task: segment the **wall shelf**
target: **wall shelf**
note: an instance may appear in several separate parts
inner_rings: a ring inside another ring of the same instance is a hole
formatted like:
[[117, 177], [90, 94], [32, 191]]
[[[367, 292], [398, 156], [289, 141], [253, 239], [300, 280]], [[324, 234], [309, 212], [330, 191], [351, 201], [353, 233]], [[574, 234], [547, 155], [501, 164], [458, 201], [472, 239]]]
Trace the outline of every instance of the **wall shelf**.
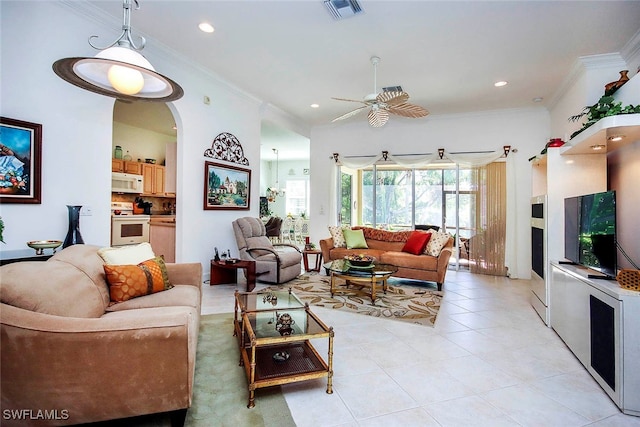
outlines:
[[[570, 145], [561, 153], [564, 155], [587, 154], [600, 154], [612, 151], [634, 142], [640, 140], [640, 114], [624, 114], [603, 118], [579, 134], [570, 141]], [[625, 136], [622, 140], [618, 142], [609, 141], [608, 138], [612, 137], [618, 135]], [[591, 147], [603, 144], [604, 148], [601, 150], [595, 150]]]

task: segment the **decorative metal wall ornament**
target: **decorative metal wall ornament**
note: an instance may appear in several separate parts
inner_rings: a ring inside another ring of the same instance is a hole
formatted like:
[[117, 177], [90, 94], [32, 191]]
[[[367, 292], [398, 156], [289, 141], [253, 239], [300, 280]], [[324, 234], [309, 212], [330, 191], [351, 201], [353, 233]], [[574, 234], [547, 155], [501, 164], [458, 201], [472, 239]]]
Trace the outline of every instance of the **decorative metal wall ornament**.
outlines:
[[237, 138], [232, 134], [224, 132], [216, 136], [213, 141], [211, 148], [205, 150], [204, 156], [239, 164], [247, 166], [250, 164], [248, 160], [244, 155], [243, 149]]

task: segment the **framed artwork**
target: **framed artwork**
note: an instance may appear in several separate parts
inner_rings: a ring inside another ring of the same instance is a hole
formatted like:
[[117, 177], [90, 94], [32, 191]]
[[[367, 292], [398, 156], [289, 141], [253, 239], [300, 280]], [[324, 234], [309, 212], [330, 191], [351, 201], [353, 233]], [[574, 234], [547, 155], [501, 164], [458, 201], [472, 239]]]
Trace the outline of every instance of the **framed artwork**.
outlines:
[[204, 210], [249, 210], [250, 206], [250, 188], [251, 170], [233, 166], [229, 166], [211, 162], [205, 162], [204, 179]]
[[0, 117], [0, 203], [10, 203], [41, 204], [41, 179], [42, 125], [8, 118]]

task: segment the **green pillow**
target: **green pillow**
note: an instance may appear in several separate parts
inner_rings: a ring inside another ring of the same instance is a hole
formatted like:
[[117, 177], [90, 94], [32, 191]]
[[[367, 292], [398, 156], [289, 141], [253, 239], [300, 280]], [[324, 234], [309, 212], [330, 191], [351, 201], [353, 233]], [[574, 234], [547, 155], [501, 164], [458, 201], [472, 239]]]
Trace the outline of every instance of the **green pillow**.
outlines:
[[344, 229], [343, 232], [346, 243], [347, 249], [367, 249], [368, 247], [364, 235], [363, 230], [359, 229], [358, 230]]

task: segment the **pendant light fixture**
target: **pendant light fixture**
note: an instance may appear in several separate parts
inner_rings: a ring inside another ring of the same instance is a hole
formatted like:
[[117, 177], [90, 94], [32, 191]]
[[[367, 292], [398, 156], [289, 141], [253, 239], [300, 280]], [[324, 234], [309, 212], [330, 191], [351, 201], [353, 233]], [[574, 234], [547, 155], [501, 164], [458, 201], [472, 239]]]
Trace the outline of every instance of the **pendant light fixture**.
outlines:
[[277, 196], [284, 197], [285, 195], [285, 190], [279, 188], [279, 155], [277, 149], [274, 148], [272, 149], [276, 156], [276, 175], [275, 186], [267, 188], [267, 199], [271, 202], [275, 201]]
[[[105, 47], [98, 47], [91, 41], [99, 36], [92, 35], [88, 41], [91, 46], [100, 51], [95, 57], [75, 57], [60, 59], [53, 64], [53, 70], [60, 77], [66, 81], [83, 89], [103, 95], [131, 101], [136, 100], [162, 102], [174, 101], [182, 97], [184, 93], [182, 88], [174, 81], [156, 72], [148, 60], [139, 52], [144, 48], [146, 41], [144, 37], [140, 36], [139, 47], [132, 40], [130, 23], [132, 0], [123, 0], [123, 18], [122, 33], [116, 41]], [[137, 10], [139, 5], [137, 0], [133, 0]]]

